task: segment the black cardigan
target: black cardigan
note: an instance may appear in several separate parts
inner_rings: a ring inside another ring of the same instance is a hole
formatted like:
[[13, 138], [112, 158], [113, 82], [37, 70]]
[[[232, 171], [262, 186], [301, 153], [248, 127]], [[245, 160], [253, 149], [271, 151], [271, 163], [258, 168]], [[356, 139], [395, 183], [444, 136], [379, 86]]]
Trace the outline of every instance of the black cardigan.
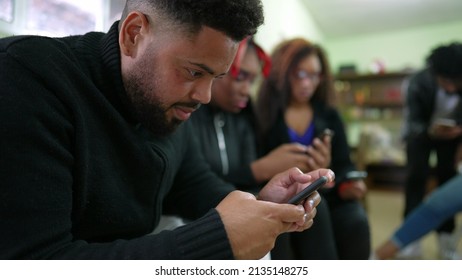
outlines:
[[[0, 43], [0, 259], [38, 258], [92, 259], [225, 259], [233, 257], [223, 224], [216, 210], [209, 210], [234, 188], [216, 177], [210, 170], [198, 150], [196, 142], [189, 140], [192, 133], [190, 124], [184, 124], [171, 136], [159, 138], [145, 130], [134, 118], [126, 99], [121, 77], [117, 21], [107, 34], [93, 32], [84, 35], [61, 38], [51, 38], [27, 36], [4, 38]], [[156, 235], [147, 235], [157, 226], [165, 196], [169, 193], [175, 198], [177, 213], [190, 218], [202, 218], [181, 228]]]

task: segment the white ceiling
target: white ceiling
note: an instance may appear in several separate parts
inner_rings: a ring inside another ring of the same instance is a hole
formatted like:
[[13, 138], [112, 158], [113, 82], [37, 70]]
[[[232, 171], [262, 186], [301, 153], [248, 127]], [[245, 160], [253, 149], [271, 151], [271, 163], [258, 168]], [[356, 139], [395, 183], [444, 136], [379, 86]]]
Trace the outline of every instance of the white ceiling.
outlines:
[[327, 38], [338, 38], [338, 37], [359, 35], [368, 33], [379, 32], [394, 31], [402, 29], [462, 20], [462, 0], [302, 0], [323, 34]]

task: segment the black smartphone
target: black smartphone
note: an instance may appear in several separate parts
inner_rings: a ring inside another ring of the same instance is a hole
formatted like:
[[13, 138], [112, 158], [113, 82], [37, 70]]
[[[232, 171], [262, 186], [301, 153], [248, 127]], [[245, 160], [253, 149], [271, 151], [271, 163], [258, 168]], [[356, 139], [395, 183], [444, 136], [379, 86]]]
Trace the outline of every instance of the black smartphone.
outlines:
[[365, 179], [367, 177], [368, 173], [365, 171], [351, 171], [347, 173], [346, 172], [345, 179], [348, 180], [358, 180]]
[[323, 141], [326, 136], [330, 136], [332, 138], [334, 135], [335, 134], [334, 131], [328, 128], [327, 128], [323, 130], [317, 137]]
[[299, 204], [312, 194], [312, 193], [316, 191], [323, 186], [328, 182], [328, 178], [325, 176], [321, 176], [321, 177], [313, 182], [308, 186], [304, 189], [295, 195], [290, 199], [289, 199], [287, 203], [297, 205]]

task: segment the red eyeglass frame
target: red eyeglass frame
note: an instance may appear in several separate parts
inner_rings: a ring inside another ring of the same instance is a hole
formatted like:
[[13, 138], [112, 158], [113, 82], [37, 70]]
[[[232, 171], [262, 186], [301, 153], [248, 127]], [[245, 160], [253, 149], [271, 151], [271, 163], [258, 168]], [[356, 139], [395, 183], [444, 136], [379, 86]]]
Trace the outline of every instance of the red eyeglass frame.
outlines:
[[[249, 40], [251, 39], [251, 37], [247, 37], [239, 43], [238, 49], [235, 58], [231, 67], [230, 72], [231, 76], [235, 78], [239, 75], [240, 67], [243, 58], [247, 49]], [[262, 48], [253, 41], [252, 43], [255, 47], [257, 55], [259, 59], [262, 63], [262, 73], [265, 78], [269, 75], [271, 67], [271, 58], [266, 54]]]

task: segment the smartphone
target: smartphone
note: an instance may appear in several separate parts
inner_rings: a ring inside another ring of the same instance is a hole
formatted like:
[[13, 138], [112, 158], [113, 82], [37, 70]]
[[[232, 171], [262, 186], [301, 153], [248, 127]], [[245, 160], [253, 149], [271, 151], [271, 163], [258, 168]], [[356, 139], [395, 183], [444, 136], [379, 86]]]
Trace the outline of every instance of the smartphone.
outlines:
[[289, 199], [287, 203], [297, 205], [299, 204], [312, 194], [312, 193], [316, 191], [323, 186], [328, 182], [328, 178], [325, 176], [321, 176], [321, 177], [313, 182], [308, 186], [290, 199]]
[[454, 127], [457, 125], [456, 121], [452, 119], [440, 118], [436, 120], [435, 119], [434, 124], [437, 125], [447, 127], [449, 128]]
[[330, 136], [332, 138], [334, 135], [335, 134], [334, 131], [328, 128], [327, 128], [323, 130], [317, 137], [322, 140], [324, 141], [324, 139], [326, 136]]
[[348, 180], [358, 180], [365, 179], [367, 177], [368, 173], [365, 171], [351, 171], [347, 173], [346, 172], [345, 179]]

